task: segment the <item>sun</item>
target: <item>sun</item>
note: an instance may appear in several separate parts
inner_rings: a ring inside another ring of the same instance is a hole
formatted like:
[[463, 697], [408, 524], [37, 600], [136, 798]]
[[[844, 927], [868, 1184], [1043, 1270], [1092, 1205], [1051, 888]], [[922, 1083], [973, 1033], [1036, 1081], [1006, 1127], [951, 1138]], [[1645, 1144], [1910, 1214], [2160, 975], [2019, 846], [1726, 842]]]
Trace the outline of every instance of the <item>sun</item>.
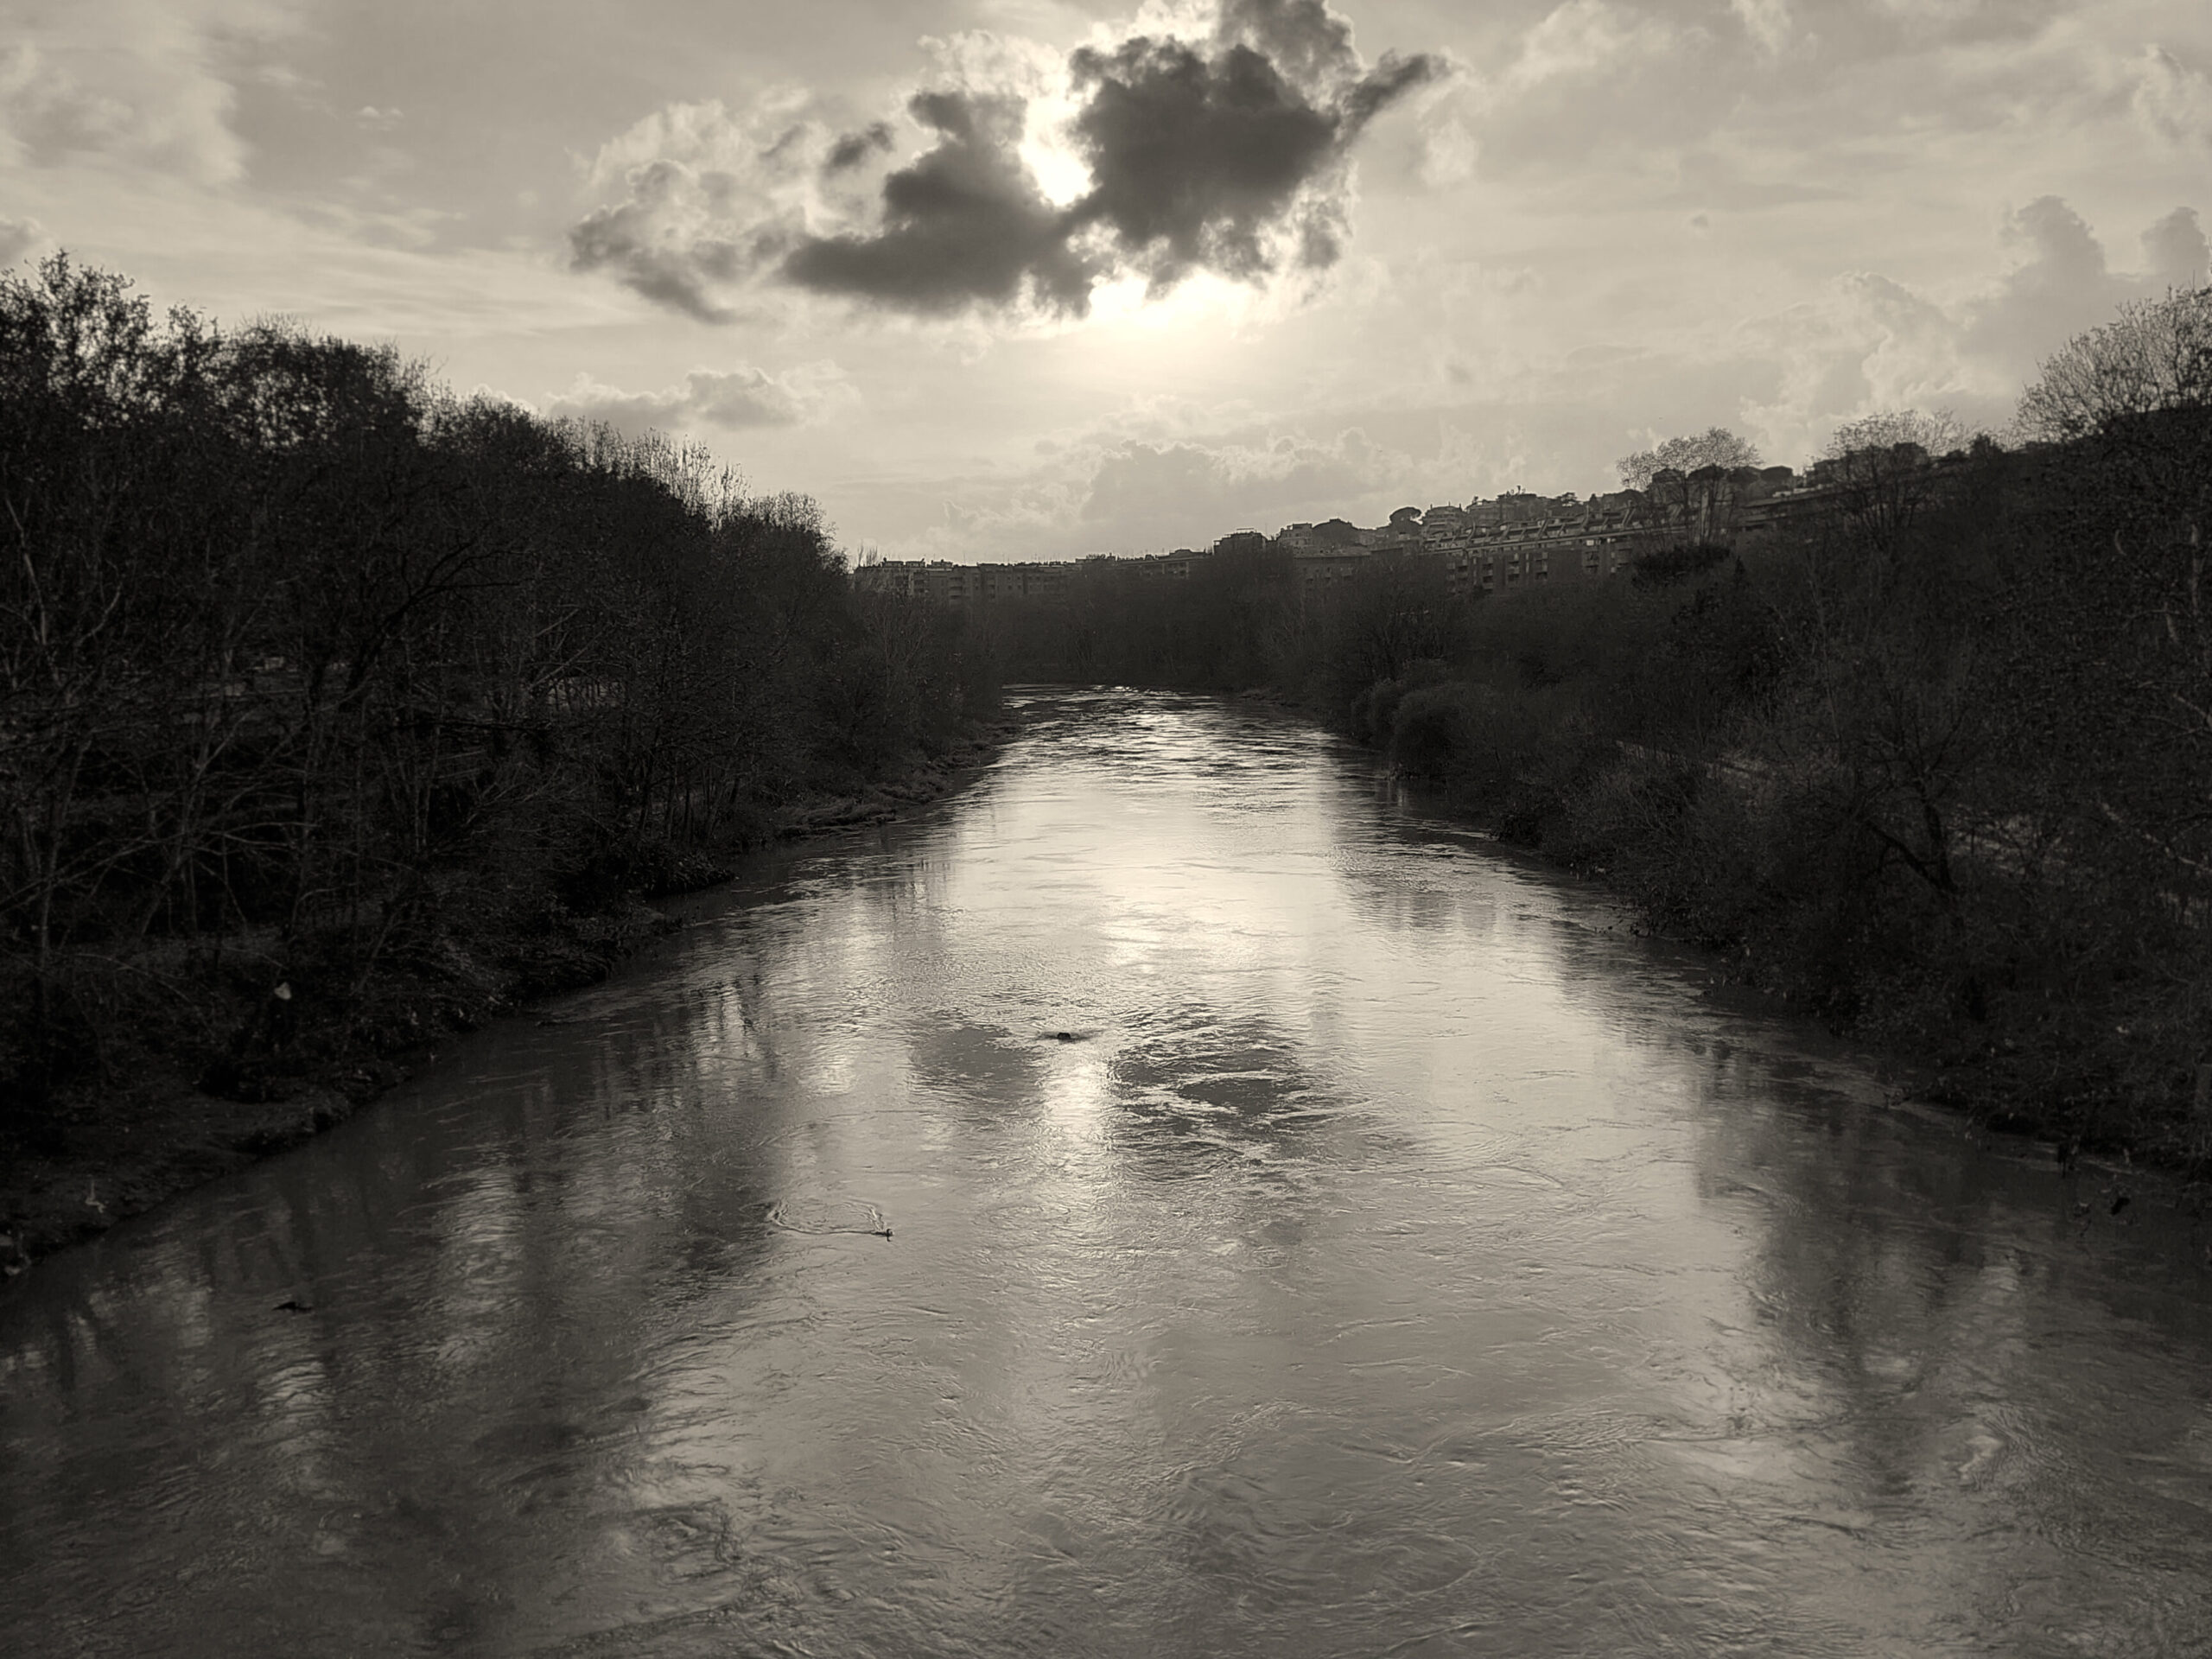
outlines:
[[1033, 177], [1042, 195], [1054, 207], [1067, 207], [1090, 192], [1094, 181], [1090, 165], [1073, 142], [1072, 125], [1078, 107], [1064, 79], [1059, 89], [1030, 99], [1019, 156]]

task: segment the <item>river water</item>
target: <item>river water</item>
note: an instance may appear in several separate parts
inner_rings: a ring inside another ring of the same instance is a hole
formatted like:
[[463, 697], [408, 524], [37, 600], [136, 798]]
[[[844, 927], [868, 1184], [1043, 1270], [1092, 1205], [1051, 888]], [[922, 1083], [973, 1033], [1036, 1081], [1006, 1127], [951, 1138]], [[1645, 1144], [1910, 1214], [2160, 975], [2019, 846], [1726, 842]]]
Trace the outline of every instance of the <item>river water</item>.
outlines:
[[2212, 1236], [2179, 1190], [2040, 1156], [1895, 1105], [1868, 1065], [1797, 1026], [1716, 1001], [1695, 959], [1635, 938], [1604, 897], [1530, 868], [1395, 798], [1366, 761], [1277, 716], [1202, 699], [1038, 693], [1023, 736], [969, 791], [908, 821], [765, 858], [617, 981], [460, 1044], [413, 1084], [330, 1135], [43, 1264], [0, 1301], [0, 1649], [12, 1655], [1109, 1656], [2206, 1654], [2212, 1644]]

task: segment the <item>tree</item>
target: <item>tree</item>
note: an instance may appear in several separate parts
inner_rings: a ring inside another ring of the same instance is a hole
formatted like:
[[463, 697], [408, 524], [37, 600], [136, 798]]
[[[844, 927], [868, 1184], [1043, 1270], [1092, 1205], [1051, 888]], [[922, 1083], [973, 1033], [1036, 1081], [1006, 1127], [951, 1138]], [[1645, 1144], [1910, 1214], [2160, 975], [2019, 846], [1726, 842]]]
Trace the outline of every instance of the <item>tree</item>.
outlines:
[[2023, 434], [2065, 445], [2047, 457], [2048, 518], [2059, 534], [2044, 579], [2018, 599], [2024, 656], [2035, 661], [2034, 752], [2050, 760], [2051, 810], [2068, 816], [2075, 848], [2094, 848], [2099, 866], [2141, 870], [2135, 887], [2159, 897], [2158, 921], [2190, 921], [2196, 1042], [2212, 1048], [2212, 976], [2202, 973], [2205, 918], [2212, 912], [2212, 562], [2205, 530], [2212, 512], [2212, 287], [2123, 307], [2116, 321], [2076, 337], [2048, 360], [2018, 409]]
[[[506, 939], [598, 903], [585, 876], [646, 870], [759, 835], [796, 793], [855, 791], [944, 741], [995, 697], [995, 664], [951, 612], [914, 620], [858, 601], [820, 510], [803, 496], [752, 497], [703, 449], [544, 420], [493, 400], [457, 401], [396, 353], [262, 324], [229, 334], [181, 311], [160, 321], [125, 280], [54, 257], [33, 275], [0, 273], [0, 1139], [60, 1122], [47, 1107], [88, 1075], [133, 1075], [141, 1058], [228, 1090], [292, 1074], [308, 1041], [339, 1043], [391, 984], [437, 981], [454, 938]], [[276, 984], [287, 986], [283, 1036], [268, 1016]]]
[[2164, 300], [2125, 305], [2116, 321], [2075, 338], [2044, 364], [2039, 380], [2024, 393], [2017, 418], [2023, 436], [2044, 442], [2090, 443], [2101, 477], [2101, 496], [2116, 493], [2139, 515], [2164, 522], [2162, 530], [2146, 524], [2113, 525], [2137, 547], [2177, 534], [2202, 556], [2204, 519], [2212, 513], [2212, 287], [2171, 293]]
[[1759, 466], [1761, 458], [1755, 445], [1722, 428], [1714, 427], [1700, 435], [1672, 437], [1650, 450], [1637, 452], [1621, 458], [1616, 465], [1624, 487], [1640, 492], [1648, 488], [1655, 474], [1669, 467], [1686, 474], [1708, 466], [1732, 468]]
[[1351, 689], [1360, 690], [1379, 679], [1397, 679], [1416, 660], [1450, 657], [1464, 608], [1450, 594], [1440, 560], [1386, 550], [1373, 556], [1342, 592], [1339, 617], [1344, 659], [1352, 672]]
[[2212, 287], [2171, 293], [2164, 300], [2124, 304], [2116, 321], [2076, 337], [2043, 364], [2040, 378], [2022, 398], [2017, 420], [2024, 437], [2059, 442], [2089, 436], [2129, 418], [2172, 410], [2212, 408]]
[[[1828, 563], [1819, 639], [1801, 657], [1831, 689], [1799, 709], [1803, 729], [1830, 731], [1852, 827], [1911, 877], [1885, 900], [1906, 916], [1915, 895], [1943, 925], [1901, 932], [1894, 967], [1865, 982], [1877, 1001], [1943, 962], [1972, 1046], [2003, 1033], [1986, 1063], [2006, 1095], [2037, 1095], [2076, 1134], [2120, 1133], [2186, 1147], [2196, 1070], [2212, 1041], [2212, 620], [2206, 601], [2205, 518], [2212, 509], [2212, 292], [2192, 291], [2131, 307], [2056, 352], [2021, 400], [2016, 430], [2037, 447], [2010, 456], [1982, 439], [1951, 466], [1929, 467], [1924, 453], [1956, 442], [1956, 429], [1891, 416], [1840, 429], [1825, 467], [1841, 509], [1808, 543]], [[1925, 493], [1911, 522], [1887, 524], [1883, 486]], [[1863, 938], [1879, 907], [1867, 887], [1847, 912]], [[1779, 749], [1810, 751], [1809, 734]]]
[[1915, 446], [1929, 455], [1941, 455], [1960, 446], [1966, 430], [1948, 410], [1941, 410], [1929, 413], [1909, 409], [1881, 411], [1840, 423], [1823, 451], [1823, 459], [1843, 460], [1873, 450], [1892, 451], [1902, 446]]
[[1879, 412], [1839, 424], [1815, 474], [1834, 491], [1834, 499], [1849, 529], [1870, 549], [1883, 555], [1891, 551], [1930, 499], [1936, 479], [1929, 466], [1930, 459], [1957, 448], [1965, 438], [1964, 429], [1948, 411], [1904, 410]]

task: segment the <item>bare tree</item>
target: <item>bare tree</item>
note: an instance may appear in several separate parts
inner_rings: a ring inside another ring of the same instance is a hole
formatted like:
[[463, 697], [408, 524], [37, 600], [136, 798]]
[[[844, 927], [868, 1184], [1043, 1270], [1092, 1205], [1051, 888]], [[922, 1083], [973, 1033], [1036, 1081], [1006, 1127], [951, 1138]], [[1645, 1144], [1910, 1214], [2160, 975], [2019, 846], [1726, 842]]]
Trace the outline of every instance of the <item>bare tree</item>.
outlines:
[[2039, 378], [2024, 396], [2017, 416], [2021, 435], [2031, 441], [2059, 442], [2086, 437], [2131, 418], [2171, 410], [2212, 408], [2212, 287], [2171, 293], [2164, 300], [2126, 303], [2115, 321], [2076, 337], [2043, 364]]
[[1930, 461], [1960, 448], [1967, 434], [1950, 412], [1905, 410], [1878, 412], [1839, 424], [1815, 474], [1828, 484], [1846, 525], [1869, 548], [1885, 556], [1892, 550], [1930, 499], [1936, 483]]
[[1701, 434], [1669, 438], [1652, 449], [1624, 455], [1616, 464], [1624, 487], [1640, 492], [1648, 489], [1655, 474], [1668, 468], [1687, 474], [1710, 465], [1730, 468], [1759, 466], [1761, 458], [1756, 445], [1717, 425]]
[[887, 619], [862, 607], [819, 509], [799, 495], [754, 498], [705, 450], [453, 399], [398, 353], [264, 325], [227, 334], [182, 312], [159, 321], [126, 281], [54, 258], [32, 276], [0, 273], [0, 1135], [114, 1046], [235, 1090], [288, 1069], [278, 1030], [345, 1032], [396, 975], [436, 977], [454, 939], [610, 900], [625, 884], [766, 830], [794, 793], [880, 779], [995, 699], [995, 683], [956, 613]]

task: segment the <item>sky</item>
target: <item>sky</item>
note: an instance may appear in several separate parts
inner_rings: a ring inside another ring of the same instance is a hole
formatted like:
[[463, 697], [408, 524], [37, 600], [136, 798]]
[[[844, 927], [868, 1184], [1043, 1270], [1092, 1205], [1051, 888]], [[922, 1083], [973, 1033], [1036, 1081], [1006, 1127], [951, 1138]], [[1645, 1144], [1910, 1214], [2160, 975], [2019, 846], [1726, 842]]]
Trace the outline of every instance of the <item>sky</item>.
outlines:
[[968, 562], [1139, 553], [1339, 515], [1372, 524], [1398, 506], [1617, 487], [1614, 460], [1669, 435], [1730, 427], [1775, 462], [1802, 466], [1847, 419], [1914, 407], [2001, 435], [2040, 360], [2127, 302], [2205, 281], [2212, 181], [2212, 5], [2173, 0], [0, 0], [0, 265], [56, 251], [131, 276], [156, 303], [395, 343], [459, 391], [703, 442], [759, 490], [812, 495], [849, 551]]

